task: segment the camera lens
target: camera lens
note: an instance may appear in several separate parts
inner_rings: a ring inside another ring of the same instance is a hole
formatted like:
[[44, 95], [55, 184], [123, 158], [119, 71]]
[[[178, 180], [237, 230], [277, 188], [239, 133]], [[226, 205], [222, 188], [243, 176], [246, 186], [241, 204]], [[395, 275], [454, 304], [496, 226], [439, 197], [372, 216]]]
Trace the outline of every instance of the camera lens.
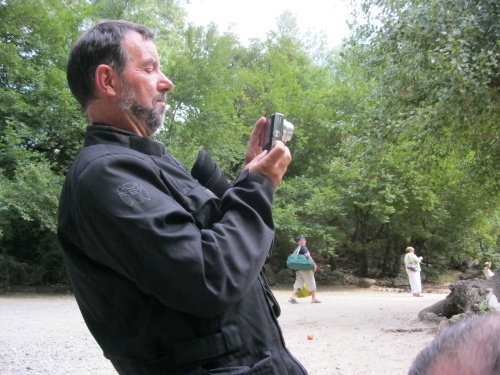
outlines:
[[282, 140], [285, 144], [288, 141], [290, 141], [293, 135], [294, 129], [294, 125], [290, 122], [286, 120], [284, 120], [283, 123], [283, 133]]

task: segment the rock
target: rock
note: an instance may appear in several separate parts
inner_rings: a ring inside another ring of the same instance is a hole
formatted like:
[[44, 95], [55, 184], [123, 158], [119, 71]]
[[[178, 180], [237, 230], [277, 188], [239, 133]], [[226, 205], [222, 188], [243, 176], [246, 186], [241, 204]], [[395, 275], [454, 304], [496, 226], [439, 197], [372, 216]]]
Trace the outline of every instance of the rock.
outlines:
[[378, 268], [369, 268], [367, 271], [367, 277], [372, 278], [380, 278], [383, 273], [384, 272], [380, 269]]
[[344, 284], [347, 285], [356, 285], [356, 287], [359, 283], [361, 278], [356, 276], [352, 274], [345, 274], [345, 280]]
[[448, 319], [444, 318], [439, 324], [438, 329], [438, 334], [441, 333], [450, 327], [451, 325], [450, 321]]
[[444, 318], [441, 322], [438, 327], [438, 333], [441, 333], [448, 328], [453, 325], [456, 324], [465, 319], [468, 319], [476, 315], [475, 313], [471, 311], [467, 311], [467, 312], [459, 314], [453, 315], [450, 319]]
[[402, 274], [399, 274], [394, 280], [393, 278], [392, 286], [394, 287], [398, 287], [409, 286], [409, 281], [408, 277], [406, 273]]
[[344, 285], [345, 283], [345, 274], [339, 270], [335, 270], [328, 273], [325, 282], [330, 285]]
[[464, 319], [467, 319], [475, 315], [473, 312], [469, 311], [464, 313], [455, 315], [450, 318], [449, 320], [451, 324], [455, 324], [459, 322]]
[[357, 284], [358, 287], [367, 288], [371, 287], [371, 286], [376, 284], [376, 280], [372, 279], [364, 278], [360, 278]]
[[478, 271], [474, 269], [467, 268], [459, 275], [459, 279], [462, 280], [468, 280], [479, 277], [482, 275], [482, 272]]
[[465, 256], [460, 259], [460, 266], [466, 268], [464, 269], [469, 269], [473, 267], [475, 263], [475, 261], [471, 259], [467, 256]]
[[377, 284], [378, 285], [382, 287], [389, 287], [389, 288], [393, 287], [393, 279], [391, 278], [385, 278], [381, 279], [378, 279]]
[[444, 320], [442, 319], [446, 319], [447, 318], [440, 317], [434, 313], [430, 312], [427, 312], [422, 314], [421, 319], [427, 322], [431, 322], [439, 324]]
[[491, 309], [498, 311], [500, 311], [500, 305], [496, 296], [494, 295], [493, 290], [492, 288], [487, 288], [485, 298], [488, 305]]

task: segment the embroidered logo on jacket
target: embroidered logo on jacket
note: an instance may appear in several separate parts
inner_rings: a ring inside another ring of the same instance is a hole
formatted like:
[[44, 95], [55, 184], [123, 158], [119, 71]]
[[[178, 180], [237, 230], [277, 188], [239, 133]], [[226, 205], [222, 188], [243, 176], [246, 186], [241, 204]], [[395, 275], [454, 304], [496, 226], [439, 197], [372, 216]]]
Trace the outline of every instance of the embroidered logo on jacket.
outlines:
[[138, 182], [130, 182], [117, 187], [118, 193], [122, 199], [127, 205], [132, 206], [134, 203], [139, 204], [143, 203], [146, 200], [150, 200], [150, 196], [146, 189]]

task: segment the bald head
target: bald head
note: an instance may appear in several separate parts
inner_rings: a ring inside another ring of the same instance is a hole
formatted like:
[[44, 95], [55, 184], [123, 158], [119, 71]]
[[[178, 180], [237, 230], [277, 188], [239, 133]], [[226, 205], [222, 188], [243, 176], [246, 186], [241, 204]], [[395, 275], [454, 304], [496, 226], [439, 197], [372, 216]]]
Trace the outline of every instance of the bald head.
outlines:
[[500, 314], [484, 316], [477, 316], [461, 322], [449, 328], [435, 339], [431, 344], [419, 353], [409, 371], [409, 375], [500, 375]]

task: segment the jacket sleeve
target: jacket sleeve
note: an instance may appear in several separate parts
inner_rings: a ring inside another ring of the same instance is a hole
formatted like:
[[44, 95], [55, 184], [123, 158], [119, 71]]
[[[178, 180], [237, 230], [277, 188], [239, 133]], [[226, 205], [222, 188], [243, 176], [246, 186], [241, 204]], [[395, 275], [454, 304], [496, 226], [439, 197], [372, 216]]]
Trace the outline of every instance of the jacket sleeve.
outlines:
[[265, 176], [244, 171], [224, 195], [220, 203], [220, 212], [210, 214], [217, 217], [208, 227], [201, 227], [195, 217], [199, 210], [209, 210], [211, 200], [216, 199], [190, 176], [183, 176], [184, 170], [171, 166], [159, 173], [150, 164], [136, 155], [124, 154], [113, 154], [100, 157], [92, 161], [75, 176], [73, 181], [74, 217], [87, 256], [135, 283], [145, 294], [153, 295], [169, 308], [200, 316], [209, 317], [218, 314], [239, 301], [254, 282], [263, 266], [274, 236], [274, 226], [272, 216], [272, 202], [275, 190], [271, 181]]
[[421, 263], [421, 259], [416, 255], [415, 254], [411, 254], [410, 261], [415, 264], [417, 264], [417, 265]]
[[415, 254], [411, 253], [407, 253], [409, 254], [406, 254], [404, 260], [405, 266], [408, 266], [409, 263], [418, 264], [420, 263], [420, 258], [418, 258]]

